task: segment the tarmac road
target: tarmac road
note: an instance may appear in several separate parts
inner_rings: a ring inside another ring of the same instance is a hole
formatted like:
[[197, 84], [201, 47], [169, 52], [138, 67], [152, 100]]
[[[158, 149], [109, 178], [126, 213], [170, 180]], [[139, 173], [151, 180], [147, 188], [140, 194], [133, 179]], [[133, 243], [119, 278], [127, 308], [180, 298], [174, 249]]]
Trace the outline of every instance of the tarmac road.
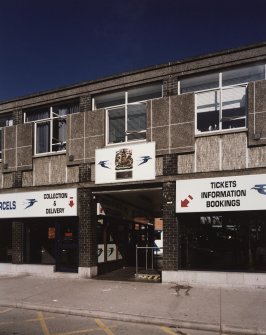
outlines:
[[[192, 329], [198, 330], [198, 334], [205, 334], [218, 333], [221, 328], [225, 334], [266, 335], [266, 319], [265, 315], [266, 297], [266, 286], [252, 289], [242, 288], [201, 287], [172, 284], [125, 282], [108, 280], [64, 278], [49, 278], [25, 275], [16, 277], [4, 276], [0, 277], [0, 308], [17, 308], [45, 313], [55, 313], [93, 319], [108, 320], [115, 322], [129, 322], [136, 325], [140, 324], [144, 327], [154, 325], [153, 334], [167, 330], [159, 327], [167, 327], [168, 334], [179, 334], [175, 329], [189, 335], [196, 334]], [[133, 327], [135, 332], [137, 327]]]
[[103, 319], [82, 317], [70, 315], [66, 315], [55, 313], [47, 313], [39, 311], [35, 311], [12, 308], [0, 308], [0, 335], [73, 335], [84, 334], [99, 335], [103, 334], [112, 335], [163, 335], [167, 334], [174, 335], [217, 335], [217, 332], [212, 332], [200, 331], [174, 328], [166, 326], [150, 325], [129, 322], [125, 322]]

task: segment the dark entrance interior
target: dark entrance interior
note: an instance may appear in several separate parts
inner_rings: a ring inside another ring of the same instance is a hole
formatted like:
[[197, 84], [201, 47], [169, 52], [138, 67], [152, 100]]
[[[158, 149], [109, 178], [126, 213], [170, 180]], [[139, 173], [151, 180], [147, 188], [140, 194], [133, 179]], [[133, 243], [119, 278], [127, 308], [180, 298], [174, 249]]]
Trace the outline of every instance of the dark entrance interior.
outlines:
[[[98, 192], [94, 194], [97, 202], [97, 234], [98, 256], [98, 274], [102, 275], [108, 273], [107, 278], [110, 278], [110, 274], [115, 275], [111, 278], [125, 280], [129, 276], [134, 276], [136, 269], [136, 246], [138, 246], [138, 265], [139, 269], [148, 271], [153, 270], [153, 272], [159, 271], [159, 256], [162, 257], [162, 243], [163, 227], [162, 222], [161, 187], [153, 188], [108, 191]], [[154, 258], [156, 242], [159, 244], [156, 255]]]
[[78, 271], [78, 227], [77, 222], [70, 222], [72, 221], [66, 222], [64, 222], [57, 224], [56, 228], [57, 236], [57, 242], [56, 269], [57, 271], [76, 272]]
[[24, 255], [25, 263], [55, 265], [56, 267], [56, 271], [77, 272], [78, 270], [78, 225], [77, 218], [59, 218], [55, 220], [51, 219], [49, 220], [41, 218], [37, 218], [29, 220], [25, 223], [25, 232]]
[[12, 260], [12, 222], [8, 221], [2, 221], [1, 224], [0, 243], [0, 262], [3, 263], [11, 262]]

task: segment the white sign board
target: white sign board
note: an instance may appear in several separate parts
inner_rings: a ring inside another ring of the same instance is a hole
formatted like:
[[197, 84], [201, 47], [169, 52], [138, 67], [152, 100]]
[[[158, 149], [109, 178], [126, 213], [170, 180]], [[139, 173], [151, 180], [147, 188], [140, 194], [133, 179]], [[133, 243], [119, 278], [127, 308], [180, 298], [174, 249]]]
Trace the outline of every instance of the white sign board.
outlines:
[[148, 142], [150, 143], [136, 144], [125, 144], [118, 146], [105, 148], [96, 150], [95, 165], [95, 183], [98, 184], [145, 180], [150, 180], [155, 179], [155, 142]]
[[106, 260], [104, 259], [105, 257], [105, 245], [103, 244], [98, 244], [98, 263], [102, 263]]
[[51, 190], [31, 192], [14, 193], [4, 194], [0, 194], [0, 218], [16, 218], [39, 217], [77, 216], [77, 189], [61, 189], [59, 190]]
[[257, 210], [266, 210], [266, 174], [260, 174], [258, 175], [254, 175], [236, 176], [216, 178], [196, 179], [184, 180], [176, 181], [176, 213], [182, 213], [205, 212], [215, 212]]

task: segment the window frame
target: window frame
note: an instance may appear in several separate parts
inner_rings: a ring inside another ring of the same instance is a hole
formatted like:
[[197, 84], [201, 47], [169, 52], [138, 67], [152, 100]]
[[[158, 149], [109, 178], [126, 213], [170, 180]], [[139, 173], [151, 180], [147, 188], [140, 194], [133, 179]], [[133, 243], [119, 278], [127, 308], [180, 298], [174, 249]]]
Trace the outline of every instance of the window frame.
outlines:
[[[33, 123], [34, 132], [33, 133], [34, 139], [33, 144], [34, 152], [34, 156], [44, 156], [54, 154], [66, 153], [66, 144], [67, 137], [62, 141], [54, 142], [54, 123], [61, 119], [65, 123], [65, 127], [67, 127], [66, 122], [67, 116], [70, 113], [62, 115], [56, 114], [55, 109], [59, 106], [75, 105], [75, 101], [69, 102], [64, 102], [48, 106], [40, 106], [40, 109], [45, 108], [49, 109], [49, 117], [44, 118], [31, 121], [27, 121], [27, 113], [33, 113], [38, 111], [38, 107], [32, 110], [24, 111], [24, 123]], [[46, 144], [48, 143], [48, 151], [41, 152], [37, 152], [38, 147], [37, 140], [37, 130], [38, 124], [45, 124], [46, 122], [49, 126], [48, 133], [48, 140]], [[64, 149], [56, 150], [52, 150], [56, 145], [60, 145], [64, 147]], [[78, 110], [77, 114], [79, 111], [79, 103], [77, 101]]]
[[[247, 89], [248, 83], [245, 83], [241, 84], [237, 84], [229, 86], [221, 86], [218, 88], [216, 88], [193, 92], [195, 96], [195, 132], [196, 135], [208, 135], [221, 132], [226, 132], [230, 131], [230, 132], [234, 131], [239, 130], [239, 131], [248, 129], [247, 128]], [[222, 118], [223, 120], [223, 101], [224, 103], [223, 96], [223, 91], [227, 90], [234, 87], [244, 87], [246, 91], [245, 94], [245, 115], [240, 118], [245, 120], [245, 126], [241, 127], [223, 129], [222, 127], [223, 123]], [[219, 106], [218, 110], [219, 114], [219, 125], [218, 129], [206, 131], [199, 131], [197, 127], [198, 123], [198, 114], [200, 114], [201, 113], [197, 111], [198, 106], [197, 104], [198, 94], [204, 93], [207, 92], [215, 92], [213, 91], [217, 91], [219, 96]]]
[[[195, 97], [195, 107], [194, 105], [195, 113], [195, 135], [198, 136], [202, 135], [202, 136], [228, 132], [244, 131], [247, 130], [247, 90], [248, 84], [253, 81], [244, 82], [228, 85], [223, 85], [223, 74], [231, 70], [238, 69], [260, 65], [264, 65], [264, 78], [259, 80], [266, 80], [266, 64], [252, 64], [242, 67], [225, 69], [222, 71], [216, 72], [212, 72], [218, 74], [219, 80], [219, 86], [206, 89], [198, 90], [193, 91], [193, 90], [181, 93], [181, 85], [182, 79], [178, 81], [178, 95], [184, 94], [193, 93]], [[245, 98], [245, 115], [239, 119], [245, 119], [245, 126], [241, 127], [229, 128], [222, 129], [223, 123], [223, 110], [223, 103], [225, 102], [223, 99], [223, 91], [234, 88], [235, 87], [244, 87], [246, 91], [244, 96]], [[198, 127], [198, 114], [200, 114], [198, 111], [198, 106], [197, 102], [198, 94], [206, 92], [213, 92], [217, 90], [220, 98], [219, 105], [219, 128], [217, 129], [206, 131], [199, 131], [197, 125]], [[200, 74], [199, 76], [207, 75], [212, 73], [208, 72], [210, 73]], [[194, 78], [198, 78], [195, 75]]]
[[[130, 103], [126, 103], [122, 105], [113, 106], [111, 107], [105, 108], [105, 130], [106, 128], [105, 144], [106, 146], [117, 145], [123, 143], [130, 143], [135, 142], [133, 143], [140, 142], [145, 142], [146, 140], [147, 128], [147, 100], [143, 100], [145, 101], [141, 101]], [[110, 118], [109, 116], [111, 111], [119, 108], [124, 108], [125, 111], [124, 114], [125, 121], [124, 126], [124, 140], [119, 142], [110, 142]], [[143, 129], [139, 131], [133, 132], [129, 132], [128, 129], [128, 106], [136, 105], [137, 104], [141, 104], [145, 105], [145, 110], [146, 108], [145, 114], [146, 120], [145, 129]], [[135, 133], [140, 134], [144, 134], [145, 132], [145, 138], [142, 139], [128, 140], [128, 136], [133, 134]]]
[[5, 113], [2, 115], [0, 113], [0, 116], [4, 116], [2, 117], [6, 116], [6, 121], [4, 122], [9, 123], [4, 126], [0, 127], [0, 163], [2, 160], [3, 149], [2, 146], [3, 146], [2, 139], [2, 129], [5, 129], [3, 128], [13, 126], [14, 122], [13, 123], [13, 118], [11, 113]]
[[[120, 92], [124, 94], [124, 102], [125, 103], [106, 107], [96, 108], [95, 97], [92, 98], [92, 110], [102, 109], [106, 110], [105, 111], [105, 146], [112, 146], [122, 144], [143, 142], [147, 141], [147, 101], [163, 97], [163, 86], [162, 82], [154, 82], [142, 86], [128, 87], [127, 90], [117, 91], [118, 93]], [[141, 139], [137, 139], [129, 140], [128, 136], [134, 133], [128, 131], [128, 110], [129, 106], [133, 106], [137, 104], [141, 104], [145, 105], [146, 113], [145, 117], [146, 119], [145, 129], [139, 130], [141, 131], [136, 131], [137, 134], [145, 134], [145, 138]], [[119, 108], [124, 108], [125, 110], [124, 115], [125, 119], [124, 130], [125, 134], [124, 136], [124, 140], [120, 142], [110, 142], [110, 114], [112, 110], [115, 110]], [[160, 97], [153, 98], [149, 99], [139, 100], [133, 102], [129, 102], [129, 98], [130, 90], [141, 88], [149, 85], [150, 84], [151, 86], [156, 84], [160, 85]], [[110, 93], [111, 94], [116, 92], [106, 92], [101, 95]]]

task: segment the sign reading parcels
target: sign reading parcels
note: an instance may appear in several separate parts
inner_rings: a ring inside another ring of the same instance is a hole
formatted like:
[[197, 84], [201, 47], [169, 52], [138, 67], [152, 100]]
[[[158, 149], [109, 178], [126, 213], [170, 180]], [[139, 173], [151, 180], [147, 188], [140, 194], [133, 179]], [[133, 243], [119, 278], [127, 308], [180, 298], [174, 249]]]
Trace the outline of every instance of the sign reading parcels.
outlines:
[[182, 213], [205, 212], [245, 211], [248, 210], [266, 210], [266, 174], [259, 174], [257, 175], [253, 175], [237, 176], [216, 178], [196, 179], [184, 180], [176, 181], [176, 213]]
[[32, 192], [13, 193], [5, 194], [0, 194], [0, 218], [14, 218], [37, 217], [44, 217], [51, 216], [49, 217], [60, 216], [77, 216], [77, 189], [61, 189], [59, 190], [40, 191]]

